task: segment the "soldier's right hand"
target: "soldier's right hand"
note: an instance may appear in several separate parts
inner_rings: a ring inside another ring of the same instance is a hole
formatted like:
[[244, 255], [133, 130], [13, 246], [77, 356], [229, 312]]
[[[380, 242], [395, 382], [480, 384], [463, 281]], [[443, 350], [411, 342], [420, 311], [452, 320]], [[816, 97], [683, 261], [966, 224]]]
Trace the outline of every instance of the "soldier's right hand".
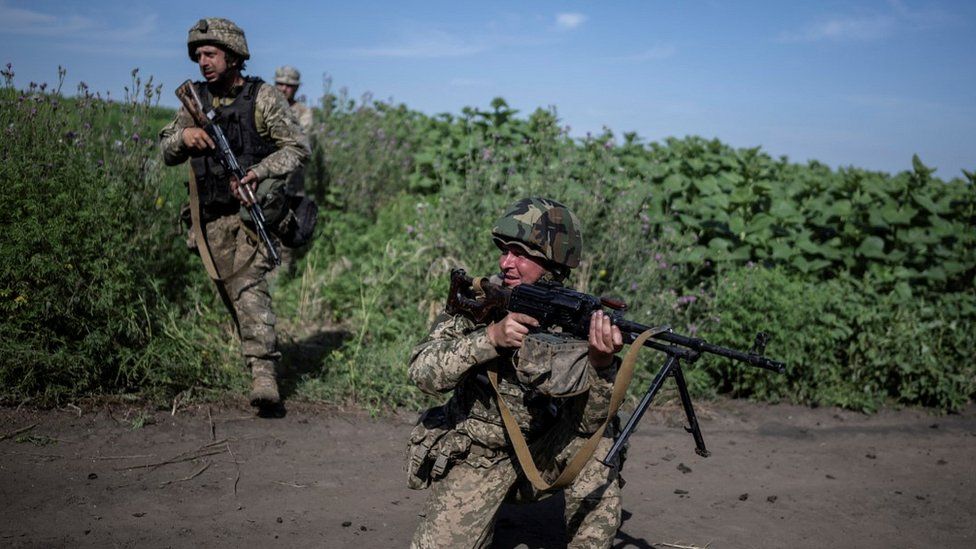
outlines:
[[489, 340], [495, 347], [510, 348], [518, 348], [522, 346], [522, 342], [524, 338], [529, 332], [531, 327], [539, 327], [539, 321], [528, 315], [521, 313], [509, 313], [500, 321], [490, 324], [487, 329], [487, 336]]
[[215, 148], [215, 144], [205, 130], [197, 127], [186, 127], [182, 133], [182, 140], [186, 147], [198, 151], [204, 151]]

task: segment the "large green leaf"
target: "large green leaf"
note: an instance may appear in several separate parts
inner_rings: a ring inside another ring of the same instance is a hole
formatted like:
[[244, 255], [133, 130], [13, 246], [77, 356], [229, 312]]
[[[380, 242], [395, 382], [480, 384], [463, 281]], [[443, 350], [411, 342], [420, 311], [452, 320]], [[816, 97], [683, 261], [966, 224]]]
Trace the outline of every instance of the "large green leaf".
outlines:
[[728, 209], [729, 205], [729, 196], [723, 193], [714, 194], [700, 197], [698, 201], [703, 204], [724, 211]]
[[665, 178], [661, 186], [664, 193], [669, 196], [678, 193], [683, 193], [687, 187], [688, 179], [682, 175], [672, 173]]
[[802, 272], [806, 273], [815, 272], [827, 267], [832, 263], [823, 259], [809, 260], [800, 255], [798, 255], [792, 259], [792, 264]]
[[946, 271], [940, 266], [933, 266], [922, 272], [922, 275], [926, 278], [940, 282], [944, 282], [947, 278]]
[[944, 196], [936, 202], [919, 190], [912, 193], [912, 197], [916, 204], [917, 204], [932, 214], [941, 214], [949, 212], [948, 201], [948, 197]]
[[787, 260], [794, 256], [798, 252], [787, 243], [782, 241], [775, 241], [770, 245], [772, 258], [778, 260]]
[[730, 249], [731, 245], [730, 241], [724, 238], [716, 237], [711, 239], [708, 243], [708, 247], [712, 249], [722, 250], [726, 251]]
[[764, 213], [759, 213], [752, 218], [744, 229], [746, 233], [755, 233], [769, 229], [772, 225], [776, 223], [776, 218]]
[[917, 213], [917, 210], [908, 206], [902, 207], [898, 207], [894, 202], [886, 202], [880, 212], [882, 217], [888, 224], [903, 225], [908, 225]]
[[692, 263], [699, 263], [703, 261], [708, 253], [708, 249], [702, 246], [694, 246], [676, 254], [675, 258], [677, 262]]
[[694, 185], [702, 195], [710, 195], [721, 192], [719, 185], [714, 176], [709, 175], [695, 180]]
[[886, 221], [881, 213], [879, 209], [873, 208], [869, 208], [868, 213], [869, 218], [868, 220], [871, 227], [877, 228], [886, 229], [890, 226]]
[[728, 220], [729, 230], [736, 235], [740, 235], [745, 232], [745, 222], [743, 218], [739, 215], [731, 215]]
[[861, 245], [857, 248], [856, 253], [864, 257], [875, 259], [881, 259], [886, 257], [884, 251], [885, 244], [884, 240], [876, 236], [869, 236], [862, 241]]
[[741, 186], [733, 189], [729, 195], [729, 202], [736, 204], [748, 204], [754, 202], [757, 197], [752, 191], [752, 189], [746, 186]]
[[769, 214], [781, 220], [788, 220], [798, 216], [799, 212], [791, 202], [783, 200], [772, 203], [774, 204], [769, 208]]
[[837, 200], [831, 204], [829, 211], [831, 215], [843, 218], [847, 217], [853, 212], [851, 201], [849, 200]]

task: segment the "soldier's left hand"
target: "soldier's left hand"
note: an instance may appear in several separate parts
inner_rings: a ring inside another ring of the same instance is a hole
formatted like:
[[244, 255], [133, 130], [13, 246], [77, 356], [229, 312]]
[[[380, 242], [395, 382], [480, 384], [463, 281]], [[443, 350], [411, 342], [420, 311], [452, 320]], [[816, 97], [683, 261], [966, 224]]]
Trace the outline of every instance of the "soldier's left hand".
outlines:
[[[249, 198], [256, 196], [257, 184], [257, 175], [252, 171], [248, 171], [243, 179], [240, 180], [232, 179], [230, 185], [233, 195], [245, 206], [250, 206], [254, 202]], [[245, 186], [250, 190], [250, 193], [244, 192], [242, 188]]]
[[596, 368], [605, 368], [612, 364], [614, 355], [622, 349], [623, 345], [622, 335], [619, 329], [603, 311], [595, 311], [591, 316], [589, 334], [589, 361]]

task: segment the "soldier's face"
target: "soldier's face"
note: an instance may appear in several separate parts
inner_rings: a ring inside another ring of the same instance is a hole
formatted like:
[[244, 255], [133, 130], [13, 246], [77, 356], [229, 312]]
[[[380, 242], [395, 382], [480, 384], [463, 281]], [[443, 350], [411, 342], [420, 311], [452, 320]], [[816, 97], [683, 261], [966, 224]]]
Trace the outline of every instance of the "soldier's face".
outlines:
[[277, 88], [285, 97], [290, 103], [293, 101], [298, 88], [298, 86], [280, 83], [276, 83]]
[[201, 74], [208, 83], [216, 83], [227, 77], [229, 70], [225, 52], [218, 47], [211, 45], [204, 45], [198, 47], [195, 51], [197, 57], [197, 61]]
[[499, 264], [502, 274], [504, 285], [512, 287], [522, 284], [532, 284], [539, 280], [547, 271], [539, 260], [527, 254], [520, 248], [516, 246], [507, 246], [499, 258]]

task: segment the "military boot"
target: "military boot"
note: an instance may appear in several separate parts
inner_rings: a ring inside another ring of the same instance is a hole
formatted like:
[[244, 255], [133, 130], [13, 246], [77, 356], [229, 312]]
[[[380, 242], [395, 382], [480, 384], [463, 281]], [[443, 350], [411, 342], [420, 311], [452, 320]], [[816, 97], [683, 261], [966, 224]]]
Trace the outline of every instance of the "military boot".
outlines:
[[278, 406], [280, 403], [280, 398], [273, 364], [262, 362], [255, 362], [252, 366], [252, 389], [250, 395], [250, 401], [252, 406], [260, 408], [266, 408]]

